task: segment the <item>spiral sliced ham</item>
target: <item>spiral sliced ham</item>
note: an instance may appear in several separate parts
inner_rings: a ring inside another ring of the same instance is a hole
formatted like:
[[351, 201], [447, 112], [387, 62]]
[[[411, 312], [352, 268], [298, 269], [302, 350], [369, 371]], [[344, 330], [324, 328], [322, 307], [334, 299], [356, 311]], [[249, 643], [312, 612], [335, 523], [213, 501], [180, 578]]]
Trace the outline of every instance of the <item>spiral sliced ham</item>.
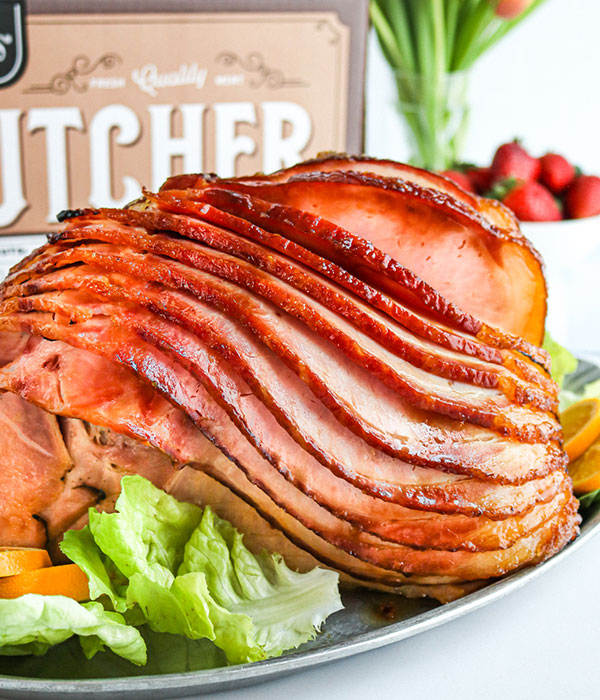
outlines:
[[0, 418], [10, 429], [1, 436], [11, 444], [11, 459], [0, 473], [0, 544], [45, 545], [58, 557], [57, 543], [66, 529], [84, 525], [87, 507], [113, 508], [122, 474], [139, 472], [179, 498], [210, 505], [246, 533], [251, 547], [277, 549], [299, 570], [319, 564], [337, 569], [348, 583], [451, 601], [496, 577], [551, 556], [575, 536], [579, 522], [556, 417], [557, 389], [547, 373], [548, 358], [538, 346], [545, 310], [545, 285], [539, 262], [505, 209], [463, 192], [444, 178], [392, 162], [329, 156], [268, 176], [222, 180], [200, 175], [175, 177], [128, 209], [67, 212], [64, 230], [10, 271], [0, 290], [0, 392]]
[[[216, 190], [229, 189], [278, 205], [270, 209], [269, 215], [282, 226], [291, 218], [313, 218], [312, 228], [318, 227], [321, 218], [358, 236], [351, 244], [365, 253], [360, 271], [370, 281], [390, 290], [399, 272], [388, 258], [400, 263], [429, 283], [450, 301], [468, 313], [456, 319], [461, 326], [482, 331], [481, 320], [538, 344], [542, 342], [546, 307], [546, 287], [538, 253], [518, 231], [518, 222], [505, 209], [478, 197], [466, 194], [443, 178], [419, 170], [370, 159], [346, 159], [338, 157], [326, 157], [268, 176], [217, 182]], [[181, 187], [206, 188], [212, 183], [201, 177], [183, 176], [169, 179], [163, 188], [167, 190]], [[360, 242], [365, 240], [372, 244], [363, 248]], [[324, 246], [321, 238], [316, 247]]]

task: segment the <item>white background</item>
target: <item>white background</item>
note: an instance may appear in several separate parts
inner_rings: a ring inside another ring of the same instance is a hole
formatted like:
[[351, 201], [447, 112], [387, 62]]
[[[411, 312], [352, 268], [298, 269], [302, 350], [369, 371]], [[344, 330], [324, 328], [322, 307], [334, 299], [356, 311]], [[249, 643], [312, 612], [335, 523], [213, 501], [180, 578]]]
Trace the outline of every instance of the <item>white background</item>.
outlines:
[[[322, 700], [404, 700], [595, 700], [600, 698], [600, 538], [596, 538], [562, 564], [506, 599], [445, 626], [391, 646], [284, 679], [241, 690], [212, 695], [213, 700]], [[489, 162], [498, 143], [520, 136], [535, 155], [556, 149], [590, 172], [600, 173], [600, 3], [596, 0], [551, 0], [481, 60], [473, 71], [471, 87], [472, 121], [465, 156], [469, 161]], [[370, 46], [367, 91], [367, 153], [402, 160], [408, 155], [393, 109], [393, 87], [387, 67], [373, 40]], [[590, 324], [599, 323], [600, 281], [596, 296], [589, 301]]]

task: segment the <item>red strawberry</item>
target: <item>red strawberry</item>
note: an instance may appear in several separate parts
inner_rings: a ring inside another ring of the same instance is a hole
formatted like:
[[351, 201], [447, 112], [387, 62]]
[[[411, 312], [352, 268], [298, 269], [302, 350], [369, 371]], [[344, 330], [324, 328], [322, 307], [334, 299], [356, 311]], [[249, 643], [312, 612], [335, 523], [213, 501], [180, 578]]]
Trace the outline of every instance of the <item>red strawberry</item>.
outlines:
[[538, 179], [540, 171], [540, 165], [539, 160], [530, 156], [527, 152], [516, 140], [502, 145], [497, 149], [491, 166], [493, 183], [510, 178], [526, 182]]
[[558, 194], [566, 189], [574, 179], [576, 174], [575, 167], [562, 156], [554, 153], [548, 153], [539, 159], [541, 170], [539, 180], [549, 189], [554, 193]]
[[458, 170], [448, 170], [440, 173], [442, 175], [453, 181], [456, 184], [464, 190], [470, 192], [475, 192], [471, 181], [469, 177], [464, 173]]
[[600, 214], [600, 177], [588, 175], [582, 175], [576, 178], [566, 193], [565, 202], [566, 211], [569, 218], [584, 218]]
[[559, 207], [551, 193], [542, 185], [535, 181], [531, 181], [518, 184], [502, 199], [503, 203], [510, 208], [520, 221], [557, 221], [562, 219], [561, 213]]
[[486, 193], [490, 189], [492, 178], [492, 174], [491, 167], [474, 167], [472, 168], [468, 168], [465, 172], [469, 179], [473, 188], [474, 188], [477, 193], [482, 194]]

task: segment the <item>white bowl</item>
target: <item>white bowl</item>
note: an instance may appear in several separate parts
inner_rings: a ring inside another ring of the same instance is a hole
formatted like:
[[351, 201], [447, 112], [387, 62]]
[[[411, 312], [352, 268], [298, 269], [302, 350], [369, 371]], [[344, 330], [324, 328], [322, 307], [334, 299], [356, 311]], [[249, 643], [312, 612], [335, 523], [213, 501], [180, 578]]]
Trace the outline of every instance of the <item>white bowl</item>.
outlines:
[[551, 222], [522, 222], [521, 231], [533, 244], [544, 260], [549, 293], [548, 306], [547, 329], [558, 341], [582, 357], [598, 355], [600, 351], [600, 215], [589, 218]]

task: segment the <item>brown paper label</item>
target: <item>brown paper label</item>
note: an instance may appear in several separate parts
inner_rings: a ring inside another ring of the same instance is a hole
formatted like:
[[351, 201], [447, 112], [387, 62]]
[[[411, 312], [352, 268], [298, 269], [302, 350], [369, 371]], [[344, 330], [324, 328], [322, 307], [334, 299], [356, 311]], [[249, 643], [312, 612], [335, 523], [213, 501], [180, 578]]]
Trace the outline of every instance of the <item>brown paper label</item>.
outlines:
[[87, 206], [121, 206], [138, 196], [142, 185], [155, 190], [171, 174], [185, 172], [216, 172], [222, 176], [275, 170], [326, 150], [344, 150], [346, 135], [350, 31], [333, 12], [279, 13], [31, 15], [27, 18], [28, 64], [19, 81], [0, 91], [0, 234], [56, 230], [56, 214], [63, 209]]

